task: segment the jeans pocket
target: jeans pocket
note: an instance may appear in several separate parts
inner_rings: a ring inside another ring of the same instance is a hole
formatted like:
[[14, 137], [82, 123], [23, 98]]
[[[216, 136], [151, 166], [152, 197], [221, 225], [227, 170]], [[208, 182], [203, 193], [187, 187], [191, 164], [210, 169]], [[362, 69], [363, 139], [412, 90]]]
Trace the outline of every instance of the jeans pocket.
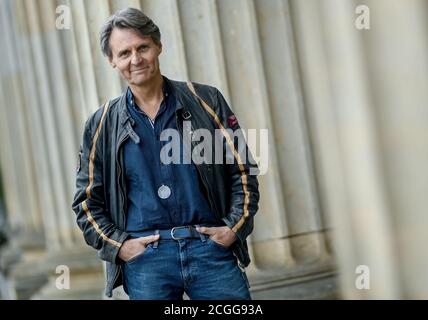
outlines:
[[229, 251], [230, 248], [228, 247], [226, 247], [219, 243], [215, 241], [211, 238], [211, 235], [208, 239], [208, 242], [212, 244], [214, 246], [222, 249], [223, 250]]
[[128, 266], [129, 265], [135, 262], [145, 255], [149, 249], [150, 250], [152, 247], [152, 243], [149, 243], [142, 252], [134, 256], [125, 262]]

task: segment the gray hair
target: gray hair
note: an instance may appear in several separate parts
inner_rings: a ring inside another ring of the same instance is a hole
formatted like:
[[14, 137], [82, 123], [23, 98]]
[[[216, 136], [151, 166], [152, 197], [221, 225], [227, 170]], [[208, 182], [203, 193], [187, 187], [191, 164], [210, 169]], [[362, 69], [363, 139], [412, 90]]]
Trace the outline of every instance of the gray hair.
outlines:
[[112, 53], [109, 41], [112, 32], [114, 28], [125, 29], [131, 29], [135, 31], [143, 37], [150, 36], [156, 44], [160, 44], [161, 35], [158, 26], [147, 16], [140, 10], [133, 8], [127, 8], [118, 11], [107, 19], [101, 29], [100, 36], [100, 43], [101, 49], [104, 55], [112, 59]]

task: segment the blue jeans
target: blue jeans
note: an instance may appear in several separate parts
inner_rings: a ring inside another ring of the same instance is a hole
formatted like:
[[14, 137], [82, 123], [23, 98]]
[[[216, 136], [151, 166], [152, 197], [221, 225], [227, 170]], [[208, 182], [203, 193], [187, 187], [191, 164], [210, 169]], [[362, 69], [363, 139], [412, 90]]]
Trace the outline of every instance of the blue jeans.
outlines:
[[207, 237], [204, 242], [200, 239], [160, 240], [156, 249], [151, 242], [142, 254], [123, 264], [124, 276], [124, 287], [131, 300], [182, 300], [184, 291], [190, 299], [217, 300], [251, 300], [248, 280], [246, 275], [237, 264], [237, 260], [230, 249], [224, 247]]

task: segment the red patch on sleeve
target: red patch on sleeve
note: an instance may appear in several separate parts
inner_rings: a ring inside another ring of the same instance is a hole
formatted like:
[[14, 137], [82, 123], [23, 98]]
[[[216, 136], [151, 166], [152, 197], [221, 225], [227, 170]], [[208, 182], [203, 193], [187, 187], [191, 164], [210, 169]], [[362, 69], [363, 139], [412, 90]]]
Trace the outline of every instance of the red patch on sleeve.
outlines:
[[238, 121], [235, 115], [230, 115], [232, 116], [229, 116], [227, 120], [229, 127], [233, 127], [238, 124]]

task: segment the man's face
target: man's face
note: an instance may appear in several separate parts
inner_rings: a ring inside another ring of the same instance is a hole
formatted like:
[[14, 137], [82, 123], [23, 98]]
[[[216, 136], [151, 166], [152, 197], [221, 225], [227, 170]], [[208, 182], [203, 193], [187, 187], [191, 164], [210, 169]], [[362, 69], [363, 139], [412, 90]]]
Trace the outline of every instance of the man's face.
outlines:
[[109, 60], [113, 67], [117, 67], [122, 77], [131, 85], [140, 86], [149, 82], [160, 74], [159, 61], [158, 57], [162, 51], [162, 44], [157, 45], [150, 36], [144, 37], [141, 36], [132, 29], [122, 29], [114, 28], [110, 37], [110, 47], [112, 51], [112, 56]]

